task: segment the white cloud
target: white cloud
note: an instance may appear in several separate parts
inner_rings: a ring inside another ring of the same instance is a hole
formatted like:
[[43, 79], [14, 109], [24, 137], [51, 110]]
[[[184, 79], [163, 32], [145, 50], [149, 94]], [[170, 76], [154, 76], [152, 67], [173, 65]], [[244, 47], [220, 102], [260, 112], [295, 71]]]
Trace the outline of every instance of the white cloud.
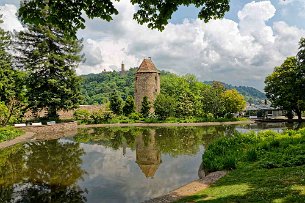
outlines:
[[[145, 26], [138, 25], [132, 18], [135, 8], [127, 1], [122, 1], [117, 4], [120, 14], [110, 23], [99, 23], [89, 20], [87, 29], [80, 32], [79, 36], [85, 33], [86, 37], [92, 36], [91, 43], [87, 49], [99, 49], [108, 52], [101, 55], [99, 62], [100, 66], [114, 66], [118, 67], [122, 60], [128, 64], [127, 67], [139, 66], [139, 60], [150, 55], [158, 68], [172, 71], [180, 74], [193, 73], [202, 80], [219, 80], [238, 85], [250, 85], [262, 89], [264, 78], [273, 70], [274, 66], [279, 65], [287, 56], [296, 54], [298, 45], [298, 41], [305, 31], [288, 25], [283, 22], [275, 22], [272, 26], [266, 24], [275, 15], [276, 10], [270, 1], [251, 2], [245, 5], [243, 9], [238, 12], [239, 23], [228, 19], [214, 20], [206, 24], [199, 20], [186, 20], [180, 24], [169, 24], [163, 32], [149, 29]], [[88, 63], [80, 67], [84, 74], [88, 69]], [[99, 66], [96, 68], [96, 72], [101, 71]], [[100, 60], [108, 57], [107, 62]], [[90, 71], [92, 71], [95, 67], [92, 65]], [[108, 44], [112, 44], [111, 48]]]
[[5, 4], [4, 6], [0, 6], [0, 15], [2, 15], [2, 19], [5, 21], [1, 24], [0, 23], [1, 28], [2, 28], [7, 31], [12, 31], [14, 30], [19, 31], [23, 29], [23, 28], [20, 22], [17, 18], [16, 15], [17, 11], [17, 7], [15, 5], [9, 4]]
[[143, 58], [151, 56], [158, 68], [181, 74], [190, 73], [194, 74], [201, 80], [218, 80], [237, 85], [248, 85], [263, 89], [263, 81], [267, 74], [271, 73], [274, 67], [281, 64], [286, 57], [297, 53], [298, 45], [298, 40], [305, 34], [305, 30], [293, 27], [284, 22], [276, 22], [272, 24], [268, 21], [276, 15], [276, 10], [270, 1], [249, 2], [238, 13], [238, 22], [227, 19], [213, 20], [206, 24], [199, 20], [186, 20], [179, 24], [169, 24], [163, 32], [149, 29], [144, 25], [140, 25], [132, 19], [136, 8], [127, 0], [123, 0], [115, 3], [120, 13], [110, 23], [97, 19], [87, 21], [85, 30], [79, 30], [78, 37], [84, 37], [84, 52], [87, 58], [86, 62], [79, 67], [78, 74], [84, 74], [92, 72], [96, 73], [105, 70], [118, 70], [122, 61], [126, 64], [126, 68], [138, 66]]

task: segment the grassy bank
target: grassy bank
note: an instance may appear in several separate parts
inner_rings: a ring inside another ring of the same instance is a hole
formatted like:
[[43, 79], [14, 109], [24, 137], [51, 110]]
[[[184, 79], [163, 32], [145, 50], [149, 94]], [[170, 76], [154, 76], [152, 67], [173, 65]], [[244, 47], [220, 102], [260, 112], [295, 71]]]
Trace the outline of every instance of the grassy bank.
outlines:
[[14, 128], [15, 127], [8, 126], [10, 127], [0, 127], [0, 142], [2, 142], [13, 139], [23, 134], [24, 132], [22, 130]]
[[236, 134], [233, 136], [221, 138], [209, 145], [203, 157], [203, 164], [206, 171], [210, 172], [220, 170], [232, 170], [228, 175], [218, 181], [209, 188], [195, 195], [181, 201], [182, 202], [192, 201], [195, 202], [305, 202], [305, 196], [305, 128], [297, 131], [289, 130], [281, 134], [270, 131], [261, 132], [257, 134], [253, 132], [244, 134]]

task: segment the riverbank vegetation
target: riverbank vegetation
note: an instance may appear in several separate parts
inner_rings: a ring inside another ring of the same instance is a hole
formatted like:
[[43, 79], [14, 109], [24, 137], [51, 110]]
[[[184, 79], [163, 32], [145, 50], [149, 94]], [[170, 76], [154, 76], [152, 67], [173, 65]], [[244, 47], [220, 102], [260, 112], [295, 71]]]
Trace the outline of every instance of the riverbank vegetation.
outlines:
[[299, 44], [299, 50], [296, 56], [289, 57], [284, 61], [282, 65], [275, 67], [273, 73], [266, 77], [265, 82], [266, 83], [265, 90], [267, 98], [272, 102], [272, 106], [287, 111], [287, 115], [286, 115], [289, 119], [293, 118], [295, 113], [298, 117], [298, 121], [302, 121], [302, 113], [305, 109], [305, 96], [303, 92], [305, 91], [304, 87], [305, 77], [304, 68], [305, 70], [305, 38], [301, 38]]
[[250, 202], [270, 202], [274, 201], [283, 202], [301, 202], [305, 197], [305, 177], [304, 173], [305, 157], [305, 128], [298, 130], [288, 130], [282, 133], [277, 133], [273, 131], [251, 132], [243, 134], [236, 133], [232, 136], [228, 136], [220, 138], [209, 145], [203, 156], [203, 165], [206, 172], [222, 170], [234, 170], [208, 189], [187, 199], [187, 201], [204, 202], [237, 202], [241, 201]]
[[[132, 96], [128, 96], [124, 102], [119, 92], [115, 91], [110, 95], [109, 101], [102, 110], [91, 113], [85, 109], [75, 111], [74, 115], [75, 119], [82, 123], [123, 123], [146, 122], [154, 123], [159, 122], [170, 122], [168, 123], [179, 122], [187, 123], [194, 122], [232, 121], [242, 120], [239, 118], [234, 118], [234, 113], [238, 113], [243, 111], [246, 105], [244, 97], [235, 90], [226, 89], [221, 83], [215, 82], [210, 85], [199, 82], [194, 75], [190, 75], [180, 76], [169, 73], [161, 78], [161, 92], [157, 97], [154, 103], [150, 103], [146, 97], [143, 98], [142, 107], [140, 112], [135, 112], [135, 104]], [[155, 109], [154, 113], [149, 112], [152, 107]]]
[[13, 127], [7, 126], [9, 127], [0, 127], [0, 142], [1, 142], [13, 139], [23, 134], [24, 132], [21, 130]]
[[[82, 59], [80, 52], [82, 48], [81, 41], [74, 38], [70, 38], [64, 35], [63, 31], [53, 25], [50, 24], [46, 25], [24, 25], [26, 29], [19, 32], [12, 33], [6, 32], [0, 28], [0, 61], [1, 65], [0, 72], [0, 125], [4, 126], [15, 122], [22, 119], [23, 115], [29, 110], [35, 115], [43, 109], [47, 112], [46, 118], [57, 119], [59, 110], [68, 110], [77, 108], [81, 99], [80, 94], [80, 78], [76, 74], [75, 70]], [[0, 17], [0, 23], [2, 23], [1, 16]]]
[[[105, 104], [109, 102], [109, 99], [114, 90], [116, 90], [123, 100], [126, 100], [128, 96], [134, 96], [134, 81], [135, 75], [137, 68], [131, 68], [123, 73], [117, 71], [107, 72], [106, 71], [96, 74], [81, 75], [82, 82], [81, 87], [81, 92], [83, 99], [80, 104], [86, 105]], [[235, 89], [242, 95], [243, 95], [246, 101], [252, 104], [259, 104], [266, 99], [265, 94], [256, 89], [252, 87], [242, 86], [234, 86], [221, 82], [227, 90]], [[160, 72], [161, 82], [163, 78], [164, 78], [175, 74], [165, 71], [161, 70]], [[214, 81], [209, 81], [207, 82], [202, 82], [208, 85], [212, 85]]]

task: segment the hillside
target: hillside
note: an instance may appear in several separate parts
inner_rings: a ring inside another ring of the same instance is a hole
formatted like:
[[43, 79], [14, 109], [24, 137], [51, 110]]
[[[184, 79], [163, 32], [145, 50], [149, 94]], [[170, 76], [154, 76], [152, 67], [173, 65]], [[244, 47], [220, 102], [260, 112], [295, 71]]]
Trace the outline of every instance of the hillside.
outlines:
[[[108, 98], [113, 91], [116, 91], [120, 93], [122, 98], [125, 99], [129, 95], [134, 95], [134, 76], [137, 68], [131, 68], [130, 70], [126, 71], [126, 73], [122, 75], [118, 72], [115, 71], [111, 72], [103, 72], [98, 74], [94, 74], [82, 75], [81, 77], [83, 81], [81, 88], [81, 91], [84, 99], [82, 104], [100, 104], [108, 102]], [[246, 100], [252, 103], [257, 103], [266, 98], [265, 94], [256, 89], [252, 87], [242, 86], [234, 86], [227, 84], [223, 83], [227, 89], [237, 89], [244, 97], [245, 95]], [[169, 72], [161, 71], [161, 77], [165, 75], [170, 74]], [[213, 82], [209, 81], [203, 83], [210, 84]]]
[[[261, 101], [266, 99], [266, 95], [262, 92], [253, 87], [243, 86], [235, 86], [221, 82], [225, 87], [225, 88], [230, 89], [236, 89], [239, 93], [243, 95], [248, 102], [255, 103], [257, 104], [261, 102]], [[206, 81], [203, 83], [208, 84], [212, 84], [213, 81]]]

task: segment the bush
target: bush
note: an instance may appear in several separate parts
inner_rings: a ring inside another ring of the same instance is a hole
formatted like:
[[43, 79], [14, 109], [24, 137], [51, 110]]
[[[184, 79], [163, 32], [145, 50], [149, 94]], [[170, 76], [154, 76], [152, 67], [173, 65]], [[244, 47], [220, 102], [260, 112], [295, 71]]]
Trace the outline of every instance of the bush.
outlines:
[[107, 122], [113, 118], [113, 113], [110, 111], [100, 111], [102, 110], [94, 112], [93, 112], [91, 116], [90, 116], [93, 121], [94, 124], [99, 124]]
[[137, 112], [133, 112], [135, 113], [131, 113], [128, 117], [131, 119], [137, 121], [135, 120], [140, 120], [141, 119], [141, 115]]
[[90, 117], [90, 112], [88, 110], [84, 109], [79, 109], [75, 110], [75, 111], [73, 115], [76, 120], [87, 123], [88, 121], [89, 123]]
[[0, 130], [0, 142], [2, 142], [8, 140], [14, 139], [14, 138], [19, 136], [23, 134], [23, 131], [14, 127], [1, 127]]
[[277, 133], [273, 131], [264, 131], [257, 133], [252, 132], [241, 134], [238, 133], [233, 136], [223, 137], [220, 138], [208, 146], [203, 156], [203, 165], [206, 171], [210, 172], [220, 170], [230, 170], [235, 168], [240, 165], [242, 165], [247, 162], [253, 163], [256, 167], [268, 169], [274, 168], [300, 166], [305, 165], [305, 128], [297, 131], [291, 130], [281, 133]]
[[207, 121], [213, 121], [214, 119], [214, 115], [211, 113], [209, 113], [205, 116], [207, 116]]
[[251, 149], [246, 152], [246, 160], [250, 162], [256, 161], [258, 157], [256, 149], [252, 149], [254, 148]]

